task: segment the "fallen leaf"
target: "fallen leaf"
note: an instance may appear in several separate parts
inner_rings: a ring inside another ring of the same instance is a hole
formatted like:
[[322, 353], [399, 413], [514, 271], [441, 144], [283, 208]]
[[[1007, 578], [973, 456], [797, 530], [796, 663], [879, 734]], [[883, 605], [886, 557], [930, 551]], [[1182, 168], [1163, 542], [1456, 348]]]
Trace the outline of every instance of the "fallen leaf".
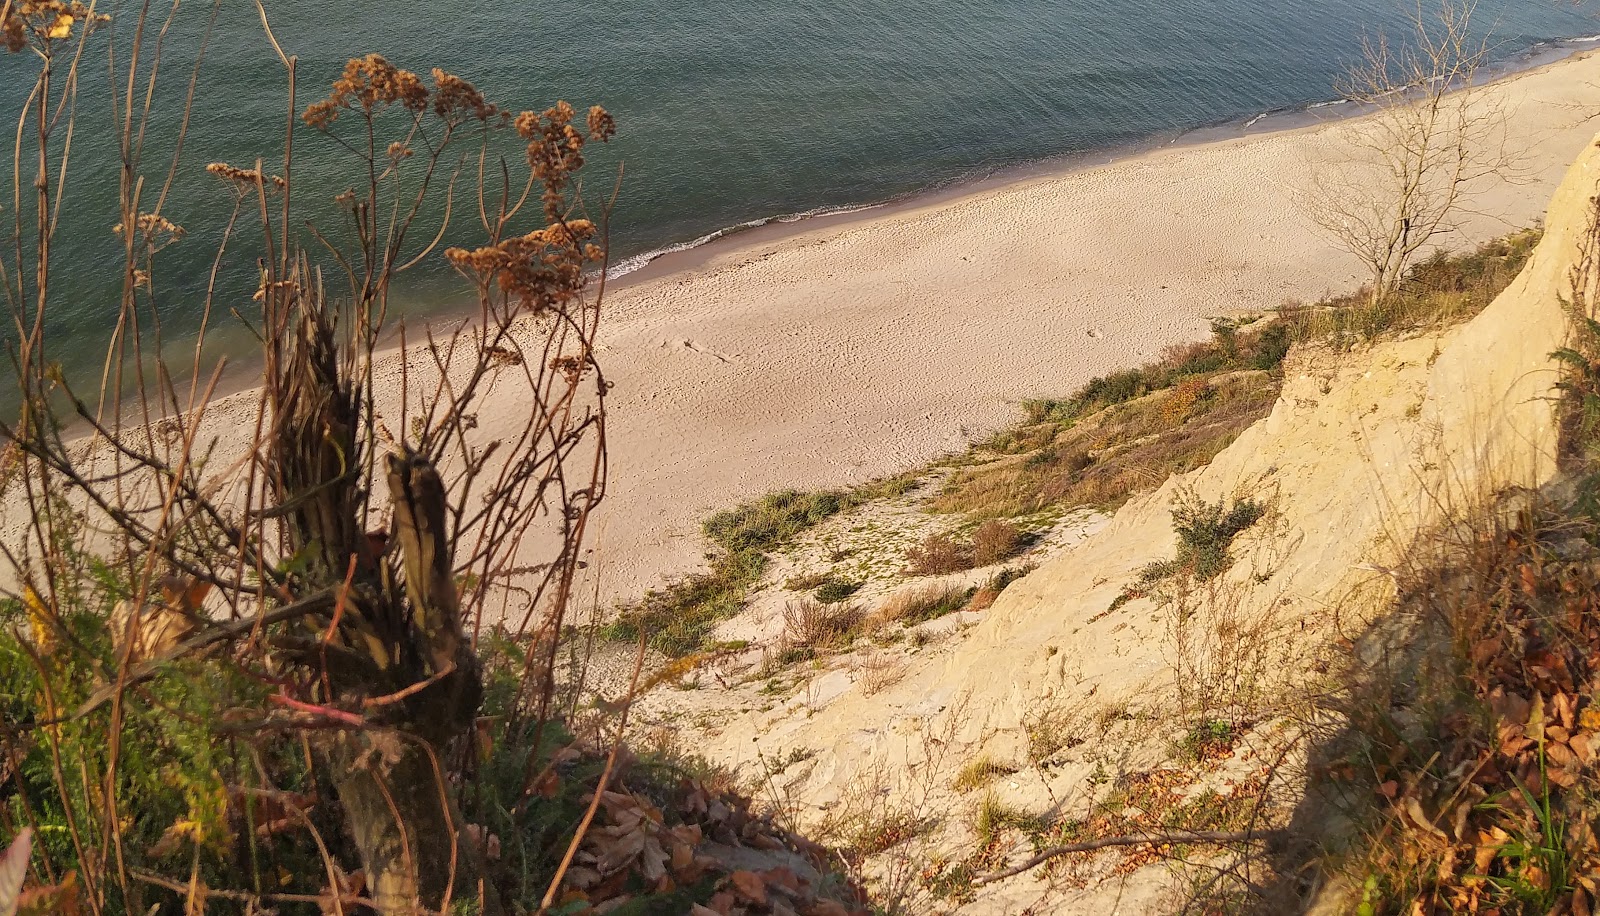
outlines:
[[26, 876], [32, 848], [32, 828], [22, 828], [0, 857], [0, 916], [16, 916], [22, 887]]
[[729, 877], [739, 895], [757, 905], [765, 906], [768, 899], [766, 884], [759, 875], [751, 871], [741, 870], [732, 873]]

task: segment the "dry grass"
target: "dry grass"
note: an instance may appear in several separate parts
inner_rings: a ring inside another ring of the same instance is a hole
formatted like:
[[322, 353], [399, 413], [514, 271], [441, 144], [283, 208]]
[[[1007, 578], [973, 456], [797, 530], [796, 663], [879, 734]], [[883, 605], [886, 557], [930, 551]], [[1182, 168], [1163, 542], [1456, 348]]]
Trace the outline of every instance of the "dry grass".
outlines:
[[849, 645], [859, 631], [864, 618], [862, 610], [854, 605], [829, 604], [807, 599], [788, 602], [783, 613], [783, 629], [779, 640], [784, 647], [819, 650], [842, 648]]
[[1044, 425], [1038, 432], [1049, 431], [1048, 441], [1037, 435], [1022, 441], [1046, 441], [1048, 445], [1025, 455], [1006, 455], [961, 470], [932, 504], [935, 511], [994, 517], [1024, 515], [1054, 506], [1116, 506], [1132, 495], [1154, 488], [1169, 477], [1207, 464], [1241, 432], [1269, 412], [1277, 397], [1278, 382], [1264, 371], [1206, 380], [1191, 380], [1176, 391], [1164, 391], [1109, 408], [1072, 426]]
[[1537, 230], [1524, 230], [1465, 253], [1436, 255], [1413, 268], [1398, 294], [1373, 307], [1363, 292], [1306, 305], [1288, 304], [1274, 318], [1245, 322], [1215, 321], [1212, 340], [1170, 347], [1153, 363], [1093, 380], [1070, 399], [1026, 401], [1027, 421], [979, 446], [933, 501], [933, 510], [989, 518], [1017, 517], [1055, 506], [1116, 507], [1132, 495], [1154, 489], [1169, 477], [1205, 465], [1245, 429], [1269, 413], [1281, 385], [1281, 365], [1292, 343], [1313, 342], [1345, 349], [1384, 336], [1460, 322], [1477, 313], [1514, 279], [1541, 236]]
[[916, 576], [943, 575], [962, 571], [972, 568], [975, 562], [971, 547], [960, 543], [948, 534], [934, 534], [927, 537], [921, 544], [907, 552], [906, 574]]
[[1009, 559], [1019, 551], [1023, 544], [1022, 534], [1016, 526], [1010, 523], [995, 519], [990, 519], [979, 525], [974, 531], [972, 537], [972, 553], [974, 565], [978, 567], [989, 566]]
[[983, 755], [963, 765], [952, 783], [952, 788], [961, 792], [968, 792], [985, 786], [997, 778], [1011, 775], [1017, 772], [1017, 767], [996, 761], [987, 755]]
[[931, 584], [903, 590], [896, 593], [873, 613], [873, 621], [879, 625], [895, 623], [909, 626], [935, 619], [964, 609], [972, 596], [976, 593], [974, 589], [953, 585]]
[[853, 671], [856, 675], [863, 691], [868, 696], [875, 695], [899, 682], [907, 672], [907, 665], [905, 659], [896, 653], [884, 652], [872, 652], [853, 666]]
[[1344, 868], [1371, 880], [1361, 892], [1375, 912], [1438, 913], [1578, 913], [1591, 911], [1596, 899], [1588, 877], [1600, 869], [1600, 852], [1593, 835], [1600, 757], [1600, 670], [1600, 555], [1591, 544], [1600, 525], [1542, 506], [1509, 523], [1493, 518], [1478, 519], [1450, 552], [1408, 571], [1401, 608], [1421, 623], [1409, 645], [1379, 660], [1383, 667], [1356, 667], [1351, 731], [1324, 777], [1345, 797], [1363, 800], [1354, 815], [1369, 830]]

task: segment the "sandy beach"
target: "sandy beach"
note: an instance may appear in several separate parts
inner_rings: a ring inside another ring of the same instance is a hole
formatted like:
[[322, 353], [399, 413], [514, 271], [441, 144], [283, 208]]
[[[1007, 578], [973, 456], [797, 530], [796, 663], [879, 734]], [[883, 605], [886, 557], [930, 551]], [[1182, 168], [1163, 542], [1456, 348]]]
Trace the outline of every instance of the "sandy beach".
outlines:
[[[1355, 289], [1363, 280], [1360, 264], [1326, 239], [1297, 202], [1310, 185], [1311, 164], [1338, 153], [1341, 133], [1363, 128], [1358, 118], [1283, 132], [1155, 151], [1101, 166], [1041, 177], [883, 214], [871, 214], [780, 239], [718, 249], [690, 269], [626, 287], [611, 298], [601, 360], [616, 385], [611, 402], [611, 483], [594, 545], [604, 599], [624, 599], [702, 562], [699, 522], [709, 513], [775, 489], [845, 486], [941, 457], [1014, 419], [1023, 398], [1064, 395], [1094, 376], [1139, 363], [1169, 345], [1207, 335], [1210, 318]], [[1472, 187], [1465, 221], [1447, 245], [1469, 245], [1535, 222], [1569, 163], [1593, 136], [1600, 105], [1600, 55], [1589, 53], [1506, 78], [1489, 90], [1508, 107], [1511, 136], [1523, 142], [1516, 179], [1491, 178]]]
[[[1367, 122], [1355, 118], [1284, 131], [1155, 150], [1105, 164], [997, 183], [839, 218], [792, 224], [793, 234], [753, 233], [695, 250], [608, 294], [598, 356], [610, 381], [609, 485], [588, 545], [602, 603], [628, 600], [704, 562], [700, 523], [708, 514], [776, 489], [841, 487], [906, 470], [958, 450], [1018, 417], [1021, 399], [1067, 395], [1090, 378], [1152, 358], [1167, 346], [1208, 335], [1209, 319], [1355, 289], [1363, 280], [1360, 265], [1316, 228], [1300, 203], [1316, 163], [1338, 155], [1344, 138]], [[1535, 223], [1568, 165], [1594, 136], [1600, 105], [1599, 52], [1575, 56], [1495, 82], [1485, 94], [1504, 104], [1521, 153], [1515, 178], [1493, 177], [1470, 188], [1464, 222], [1445, 244], [1466, 246]], [[209, 406], [202, 438], [219, 436], [218, 459], [245, 443], [229, 441], [254, 423], [255, 393], [243, 390]], [[506, 398], [481, 415], [474, 435], [485, 441], [510, 435], [524, 406]], [[398, 391], [401, 361], [391, 354], [374, 367], [382, 391]], [[14, 505], [0, 515], [0, 537], [17, 537], [26, 511]]]

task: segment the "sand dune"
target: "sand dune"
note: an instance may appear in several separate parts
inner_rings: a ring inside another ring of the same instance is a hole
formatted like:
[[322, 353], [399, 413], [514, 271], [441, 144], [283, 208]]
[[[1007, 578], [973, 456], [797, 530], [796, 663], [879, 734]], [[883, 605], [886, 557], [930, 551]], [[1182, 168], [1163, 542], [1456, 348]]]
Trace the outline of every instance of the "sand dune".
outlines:
[[[1296, 203], [1312, 163], [1336, 154], [1340, 132], [1362, 129], [1359, 119], [1169, 150], [805, 231], [784, 239], [715, 250], [698, 266], [624, 289], [612, 298], [602, 360], [613, 381], [612, 476], [597, 544], [604, 595], [622, 599], [702, 561], [698, 524], [707, 513], [776, 488], [839, 486], [894, 472], [954, 450], [1015, 418], [1020, 398], [1067, 394], [1086, 379], [1151, 357], [1167, 345], [1206, 335], [1209, 317], [1352, 289], [1363, 279], [1356, 260], [1332, 246]], [[1511, 134], [1524, 145], [1517, 181], [1490, 180], [1475, 187], [1456, 245], [1478, 241], [1536, 222], [1567, 166], [1594, 134], [1592, 115], [1600, 110], [1600, 55], [1570, 59], [1503, 80], [1491, 90], [1510, 108]]]

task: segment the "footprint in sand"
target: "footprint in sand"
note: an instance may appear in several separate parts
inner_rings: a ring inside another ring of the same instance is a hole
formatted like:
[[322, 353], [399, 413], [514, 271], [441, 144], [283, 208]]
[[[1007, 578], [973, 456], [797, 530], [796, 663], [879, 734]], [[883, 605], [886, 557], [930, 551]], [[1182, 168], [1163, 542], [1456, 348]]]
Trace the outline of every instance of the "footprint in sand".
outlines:
[[731, 356], [712, 350], [703, 347], [691, 340], [684, 339], [676, 340], [663, 340], [660, 345], [663, 348], [673, 347], [680, 348], [713, 358], [723, 363], [730, 363], [734, 360]]

